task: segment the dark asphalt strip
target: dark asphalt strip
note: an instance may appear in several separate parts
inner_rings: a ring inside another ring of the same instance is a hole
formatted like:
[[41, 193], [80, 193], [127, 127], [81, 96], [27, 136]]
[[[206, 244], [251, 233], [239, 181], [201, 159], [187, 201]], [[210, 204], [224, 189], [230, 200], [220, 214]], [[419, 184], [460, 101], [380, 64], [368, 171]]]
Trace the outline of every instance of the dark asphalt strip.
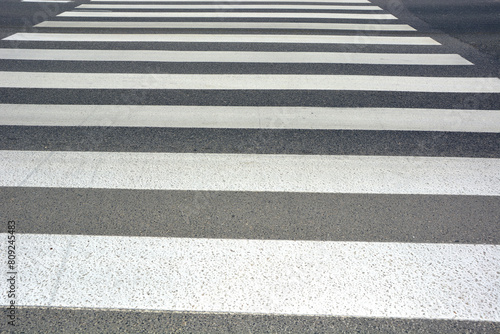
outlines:
[[147, 312], [133, 311], [70, 309], [40, 308], [19, 308], [18, 312], [19, 320], [19, 330], [28, 333], [102, 333], [137, 333], [141, 332], [156, 333], [301, 333], [364, 333], [368, 334], [383, 333], [389, 334], [410, 333], [414, 334], [435, 333], [456, 333], [467, 334], [478, 333], [491, 334], [500, 332], [500, 323], [475, 321], [430, 320], [414, 319], [390, 319], [339, 317], [260, 315], [234, 314], [216, 314], [173, 312]]
[[2, 60], [0, 64], [0, 71], [39, 72], [91, 73], [165, 73], [188, 74], [307, 74], [330, 75], [371, 75], [386, 76], [392, 74], [396, 76], [450, 77], [480, 77], [481, 75], [473, 66], [467, 65], [460, 66], [418, 65], [382, 65], [360, 64], [318, 64], [304, 63], [300, 64], [280, 63], [196, 63], [176, 62], [172, 63], [162, 62], [125, 62], [103, 61], [54, 61], [32, 60]]
[[222, 129], [113, 127], [84, 127], [0, 126], [0, 150], [82, 151], [121, 152], [216, 153], [273, 154], [353, 155], [414, 156], [500, 158], [500, 134], [493, 133], [399, 131], [324, 130]]
[[104, 89], [100, 90], [82, 89], [34, 89], [0, 88], [0, 103], [11, 103], [16, 104], [21, 101], [28, 104], [91, 104], [120, 105], [124, 104], [153, 105], [177, 105], [248, 106], [303, 106], [326, 107], [346, 107], [425, 108], [448, 109], [475, 109], [498, 110], [500, 103], [500, 94], [482, 93], [435, 93], [401, 92], [351, 91], [287, 91], [211, 90], [162, 90]]
[[15, 187], [2, 189], [3, 216], [17, 220], [17, 233], [128, 236], [241, 239], [339, 241], [434, 243], [500, 244], [500, 198], [492, 196], [405, 195], [293, 193], [193, 191], [119, 190], [99, 189], [29, 188]]
[[312, 52], [360, 52], [364, 53], [371, 52], [394, 53], [450, 53], [447, 49], [437, 45], [425, 46], [427, 45], [387, 45], [333, 44], [315, 44], [261, 43], [174, 43], [126, 42], [56, 42], [9, 40], [2, 40], [0, 43], [0, 48], [62, 49], [131, 50], [169, 50], [216, 51], [252, 51], [291, 52], [295, 51]]

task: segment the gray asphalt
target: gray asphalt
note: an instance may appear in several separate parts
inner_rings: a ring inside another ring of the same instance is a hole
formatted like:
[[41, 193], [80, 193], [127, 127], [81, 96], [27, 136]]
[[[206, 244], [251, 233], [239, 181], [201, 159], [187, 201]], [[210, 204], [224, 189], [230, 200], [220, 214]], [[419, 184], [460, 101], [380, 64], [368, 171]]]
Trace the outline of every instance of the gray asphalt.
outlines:
[[284, 154], [347, 155], [363, 155], [451, 157], [500, 158], [499, 146], [500, 134], [490, 133], [432, 132], [414, 131], [410, 132], [398, 131], [324, 130], [281, 130], [259, 129], [200, 129], [178, 128], [72, 127], [60, 127], [2, 126], [0, 129], [3, 135], [0, 139], [0, 149], [5, 150], [70, 151], [133, 152], [204, 153]]
[[[300, 194], [221, 192], [106, 190], [84, 189], [2, 188], [0, 195], [0, 210], [3, 220], [16, 219], [19, 233], [30, 233], [264, 239], [500, 244], [500, 201], [499, 197], [463, 196]], [[300, 154], [395, 155], [498, 158], [500, 154], [500, 136], [496, 134], [382, 131], [339, 131], [115, 128], [81, 127], [75, 128], [1, 126], [0, 150], [105, 151]], [[333, 73], [432, 76], [500, 76], [499, 1], [476, 0], [473, 4], [465, 0], [372, 0], [419, 31], [401, 34], [411, 36], [430, 36], [443, 44], [443, 48], [417, 47], [297, 45], [262, 44], [257, 47], [263, 51], [278, 51], [425, 52], [456, 52], [474, 63], [474, 67], [458, 66], [453, 69], [436, 66], [403, 67], [399, 66], [317, 65], [149, 64], [108, 63], [1, 61], [1, 71], [22, 71], [208, 73]], [[126, 310], [90, 310], [23, 308], [19, 310], [19, 326], [14, 333], [357, 333], [500, 333], [500, 323], [456, 321], [221, 314], [209, 314], [174, 312], [142, 312]], [[500, 109], [500, 100], [497, 94], [466, 94], [355, 92], [177, 91], [0, 89], [0, 103], [131, 104], [354, 106]], [[0, 0], [0, 38], [19, 31], [57, 32], [57, 29], [34, 29], [32, 25], [71, 8], [74, 4], [42, 6]], [[176, 43], [114, 43], [115, 49], [249, 50], [250, 46], [242, 43], [199, 45]], [[61, 46], [57, 43], [0, 41], [0, 47], [53, 48]], [[98, 49], [110, 47], [103, 43], [66, 43], [65, 48]], [[12, 332], [1, 319], [0, 332]], [[308, 34], [332, 34], [325, 31], [294, 32]], [[350, 31], [335, 34], [358, 34]], [[158, 30], [143, 30], [149, 34]], [[207, 29], [207, 33], [222, 32]], [[83, 32], [77, 29], [64, 31]]]
[[412, 13], [435, 28], [440, 30], [472, 46], [480, 51], [492, 56], [497, 60], [500, 60], [500, 1], [496, 0], [442, 0], [438, 1], [430, 0], [402, 0], [403, 5]]
[[3, 214], [18, 219], [17, 229], [20, 233], [145, 236], [201, 238], [316, 240], [386, 242], [500, 244], [500, 205], [498, 197], [427, 195], [318, 194], [191, 191], [147, 191], [129, 190], [16, 188], [3, 188], [1, 200], [7, 207]]
[[312, 316], [308, 317], [228, 314], [218, 314], [159, 312], [141, 312], [119, 311], [52, 309], [36, 309], [24, 308], [20, 310], [24, 333], [86, 333], [90, 334], [115, 333], [288, 333], [346, 333], [389, 334], [409, 333], [416, 334], [439, 333], [453, 333], [470, 334], [474, 333], [497, 334], [500, 330], [500, 323], [460, 321], [433, 321], [419, 320], [331, 317], [322, 317]]

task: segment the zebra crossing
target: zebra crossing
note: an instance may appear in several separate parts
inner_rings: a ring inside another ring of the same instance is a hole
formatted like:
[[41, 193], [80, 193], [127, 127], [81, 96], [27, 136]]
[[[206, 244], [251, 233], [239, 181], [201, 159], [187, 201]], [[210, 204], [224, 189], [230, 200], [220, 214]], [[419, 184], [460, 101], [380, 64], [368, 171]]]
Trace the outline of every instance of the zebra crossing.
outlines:
[[[36, 25], [32, 31], [15, 33], [0, 40], [0, 181], [4, 221], [16, 220], [18, 326], [28, 332], [331, 332], [471, 331], [496, 332], [500, 325], [500, 258], [498, 218], [500, 214], [500, 79], [475, 55], [422, 25], [408, 24], [406, 14], [390, 12], [385, 1], [352, 0], [280, 1], [259, 0], [235, 2], [141, 0], [92, 0]], [[11, 301], [3, 293], [0, 300], [5, 307]], [[1, 233], [2, 245], [6, 247], [7, 233]]]

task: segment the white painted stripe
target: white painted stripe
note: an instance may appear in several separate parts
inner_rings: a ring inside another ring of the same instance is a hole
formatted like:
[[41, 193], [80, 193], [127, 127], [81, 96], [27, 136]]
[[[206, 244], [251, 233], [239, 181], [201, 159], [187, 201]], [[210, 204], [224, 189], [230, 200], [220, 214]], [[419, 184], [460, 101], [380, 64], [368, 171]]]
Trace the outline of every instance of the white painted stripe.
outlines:
[[500, 196], [500, 159], [478, 158], [446, 158], [391, 156], [270, 155], [236, 154], [164, 153], [92, 152], [76, 152], [10, 151], [0, 151], [0, 186], [16, 187], [83, 188], [117, 189], [240, 191], [339, 193], [406, 194], [464, 195]]
[[407, 109], [397, 108], [330, 108], [308, 107], [241, 107], [207, 106], [151, 106], [129, 105], [88, 105], [0, 104], [0, 125], [39, 126], [99, 126], [209, 128], [287, 129], [366, 130], [431, 131], [474, 132], [485, 132], [500, 133], [500, 110]]
[[152, 28], [159, 29], [172, 28], [207, 29], [205, 28], [220, 29], [301, 29], [336, 30], [351, 30], [374, 31], [416, 31], [411, 26], [402, 24], [363, 24], [341, 23], [317, 23], [295, 22], [143, 22], [95, 21], [45, 21], [36, 25], [36, 27], [51, 28], [127, 28], [131, 29]]
[[263, 35], [251, 34], [90, 34], [56, 33], [17, 33], [3, 39], [7, 40], [32, 41], [55, 41], [78, 42], [174, 42], [197, 43], [203, 42], [212, 43], [288, 43], [351, 44], [372, 44], [395, 45], [441, 45], [431, 38], [427, 37], [356, 36], [330, 35], [283, 35], [267, 34]]
[[82, 50], [60, 49], [0, 49], [0, 59], [33, 60], [76, 61], [122, 61], [145, 62], [225, 62], [248, 63], [327, 63], [360, 64], [409, 65], [471, 65], [473, 64], [456, 54], [427, 54], [369, 53], [303, 52], [251, 52], [229, 51], [165, 51], [143, 50]]
[[372, 13], [368, 14], [340, 13], [312, 13], [308, 12], [298, 13], [289, 13], [241, 12], [108, 12], [86, 11], [67, 11], [57, 15], [57, 16], [61, 17], [132, 17], [141, 18], [145, 17], [150, 18], [154, 17], [159, 18], [186, 17], [209, 18], [296, 18], [314, 18], [337, 19], [351, 19], [374, 20], [396, 20], [397, 18], [390, 14], [376, 14]]
[[[107, 2], [118, 2], [122, 3], [131, 2], [168, 2], [169, 4], [174, 3], [184, 4], [187, 3], [201, 3], [199, 2], [205, 3], [210, 1], [204, 0], [184, 0], [180, 1], [158, 0], [91, 0], [92, 3]], [[274, 3], [278, 2], [295, 3], [301, 4], [305, 1], [289, 0], [260, 0], [238, 1], [222, 1], [225, 3], [232, 3], [236, 4], [247, 3], [266, 2], [267, 3], [271, 2]], [[360, 3], [371, 4], [370, 0], [315, 0], [314, 3], [347, 3], [345, 4], [354, 3]]]
[[[32, 234], [16, 234], [16, 251], [20, 263], [17, 305], [22, 306], [212, 312], [332, 316], [470, 320], [479, 321], [500, 321], [500, 245], [486, 245], [346, 242], [320, 241], [208, 239]], [[3, 293], [0, 300], [3, 306], [8, 305], [7, 294]], [[7, 240], [7, 233], [1, 233], [2, 240]], [[4, 270], [3, 281], [7, 278]]]
[[141, 10], [146, 9], [191, 9], [195, 10], [200, 9], [215, 9], [219, 10], [224, 9], [228, 9], [232, 10], [237, 9], [293, 9], [320, 10], [351, 10], [374, 11], [382, 10], [380, 7], [371, 5], [367, 6], [330, 5], [332, 4], [319, 5], [286, 4], [263, 4], [257, 5], [220, 3], [218, 4], [198, 5], [190, 4], [192, 5], [152, 4], [83, 4], [76, 7], [76, 9], [108, 9], [112, 10], [119, 9], [137, 9]]
[[201, 90], [336, 90], [369, 91], [439, 92], [452, 93], [500, 93], [500, 78], [426, 77], [392, 76], [336, 75], [301, 75], [233, 74], [127, 74], [121, 73], [70, 73], [1, 71], [0, 76], [0, 87], [7, 88], [83, 89], [178, 89]]

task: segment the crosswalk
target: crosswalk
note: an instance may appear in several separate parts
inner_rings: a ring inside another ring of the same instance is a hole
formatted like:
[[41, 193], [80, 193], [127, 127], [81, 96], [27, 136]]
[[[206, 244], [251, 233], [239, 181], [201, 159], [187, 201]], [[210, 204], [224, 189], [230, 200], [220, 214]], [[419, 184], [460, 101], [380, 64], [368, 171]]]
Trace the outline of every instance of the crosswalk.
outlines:
[[[383, 1], [351, 0], [283, 1], [258, 0], [234, 2], [141, 0], [92, 0], [36, 25], [32, 31], [15, 33], [0, 40], [0, 174], [3, 220], [16, 220], [17, 284], [18, 327], [27, 332], [401, 332], [419, 329], [430, 332], [494, 332], [500, 329], [500, 134], [500, 79], [478, 63], [482, 56], [466, 57], [460, 54], [463, 47], [405, 21], [403, 13], [390, 13]], [[0, 301], [5, 307], [13, 300], [3, 292]], [[2, 247], [7, 249], [7, 233], [1, 232]]]

